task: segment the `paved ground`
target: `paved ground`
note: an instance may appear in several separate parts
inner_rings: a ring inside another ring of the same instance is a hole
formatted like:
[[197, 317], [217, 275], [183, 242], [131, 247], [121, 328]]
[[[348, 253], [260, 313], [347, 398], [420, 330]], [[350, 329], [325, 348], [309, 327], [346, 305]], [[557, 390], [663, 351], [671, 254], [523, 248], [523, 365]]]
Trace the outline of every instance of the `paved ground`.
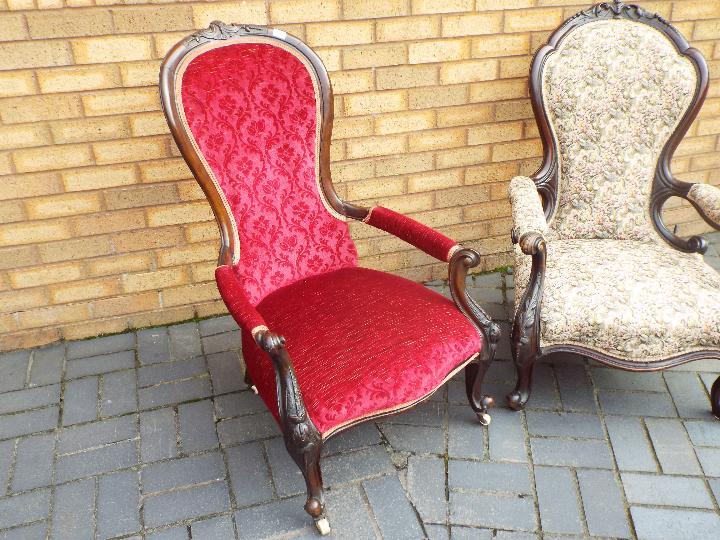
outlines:
[[[497, 407], [489, 429], [479, 426], [466, 404], [461, 379], [452, 382], [425, 405], [377, 424], [367, 424], [330, 441], [324, 463], [329, 518], [337, 538], [525, 540], [592, 537], [720, 539], [720, 423], [709, 414], [708, 392], [720, 366], [703, 362], [659, 374], [629, 374], [592, 365], [579, 358], [554, 358], [538, 367], [533, 398], [524, 414]], [[257, 396], [246, 390], [237, 366], [239, 337], [235, 324], [226, 317], [0, 355], [0, 539], [144, 538], [148, 540], [256, 538], [316, 538], [314, 530], [303, 510], [304, 483], [286, 453], [277, 429]], [[507, 319], [513, 279], [495, 274], [474, 279], [473, 290], [498, 319]], [[488, 389], [500, 398], [511, 388], [514, 376], [506, 340], [489, 375]], [[718, 236], [708, 260], [719, 269]]]

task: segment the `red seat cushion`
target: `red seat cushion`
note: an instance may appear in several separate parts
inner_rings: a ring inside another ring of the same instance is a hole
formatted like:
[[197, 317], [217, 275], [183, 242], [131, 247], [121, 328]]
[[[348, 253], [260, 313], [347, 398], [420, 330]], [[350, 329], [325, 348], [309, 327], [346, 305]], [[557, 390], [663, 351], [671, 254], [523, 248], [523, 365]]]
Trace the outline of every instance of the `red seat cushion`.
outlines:
[[[397, 410], [424, 397], [439, 387], [447, 377], [480, 350], [482, 342], [479, 333], [450, 300], [414, 282], [389, 274], [352, 266], [305, 279], [279, 289], [267, 296], [257, 307], [271, 330], [284, 336], [310, 417], [324, 436], [353, 421], [385, 411]], [[243, 351], [248, 371], [262, 398], [277, 419], [276, 383], [273, 366], [268, 356], [244, 332]]]

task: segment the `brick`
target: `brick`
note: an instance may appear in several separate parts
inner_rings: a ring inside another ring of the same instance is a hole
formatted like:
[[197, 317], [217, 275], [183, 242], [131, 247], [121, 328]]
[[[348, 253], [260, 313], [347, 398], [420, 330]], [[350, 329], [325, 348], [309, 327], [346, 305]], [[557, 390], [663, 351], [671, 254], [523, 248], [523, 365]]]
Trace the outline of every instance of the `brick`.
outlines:
[[348, 142], [347, 149], [348, 158], [353, 159], [403, 153], [406, 147], [406, 138], [402, 135], [394, 136], [368, 137], [355, 141]]
[[31, 172], [49, 170], [54, 170], [66, 168], [83, 166], [92, 164], [93, 159], [90, 149], [87, 145], [65, 145], [21, 150], [14, 152], [13, 159], [18, 172]]
[[443, 13], [468, 11], [472, 11], [474, 7], [474, 0], [412, 0], [412, 13]]
[[672, 373], [668, 372], [664, 376], [674, 402], [680, 416], [684, 418], [712, 418], [708, 405], [707, 398], [703, 390], [703, 386], [701, 381], [697, 375], [693, 373]]
[[35, 39], [43, 39], [107, 34], [112, 33], [113, 28], [111, 15], [108, 10], [81, 10], [73, 10], [72, 13], [60, 11], [49, 11], [31, 12], [26, 15], [31, 37]]
[[500, 33], [502, 29], [502, 13], [476, 13], [474, 14], [442, 16], [442, 37], [451, 37], [484, 34], [493, 34]]
[[437, 110], [437, 123], [438, 127], [446, 127], [484, 123], [491, 121], [493, 116], [491, 107], [478, 105], [463, 105], [455, 107], [445, 107]]
[[433, 111], [414, 111], [410, 112], [396, 113], [376, 116], [374, 120], [375, 124], [375, 132], [379, 134], [389, 134], [418, 131], [434, 127], [435, 120]]
[[496, 78], [497, 74], [497, 61], [493, 59], [489, 60], [473, 60], [461, 62], [455, 62], [445, 63], [441, 66], [440, 73], [440, 82], [444, 85], [491, 80]]
[[110, 90], [82, 96], [83, 107], [87, 116], [94, 116], [137, 112], [154, 111], [159, 109], [159, 103], [158, 90], [155, 88], [129, 88], [131, 89]]
[[376, 70], [376, 83], [378, 90], [395, 89], [435, 85], [438, 81], [438, 68], [434, 65], [408, 65], [392, 67], [380, 68]]
[[381, 427], [383, 433], [394, 450], [431, 454], [444, 454], [445, 438], [442, 429], [420, 426], [410, 426], [386, 424]]
[[619, 487], [612, 472], [597, 470], [578, 470], [577, 475], [588, 528], [591, 535], [613, 537], [627, 538], [631, 536]]
[[0, 500], [0, 528], [5, 528], [35, 521], [46, 518], [49, 512], [50, 498], [50, 489], [44, 489]]
[[385, 92], [377, 92], [370, 94], [361, 94], [345, 96], [344, 99], [345, 110], [348, 115], [372, 114], [402, 110], [406, 108], [406, 94], [402, 91], [387, 91]]
[[58, 385], [51, 385], [42, 387], [13, 391], [8, 393], [0, 394], [0, 414], [2, 414], [37, 408], [49, 405], [56, 404], [60, 401], [60, 389]]
[[208, 397], [211, 393], [209, 380], [205, 378], [201, 378], [184, 381], [174, 382], [148, 388], [139, 389], [139, 402], [140, 408], [145, 409], [188, 401], [196, 400], [201, 398]]
[[96, 193], [86, 194], [56, 195], [56, 196], [33, 199], [26, 202], [26, 206], [30, 219], [45, 219], [66, 216], [76, 214], [97, 212], [101, 210], [101, 206], [99, 198]]
[[274, 420], [269, 413], [262, 413], [254, 415], [224, 420], [217, 424], [217, 431], [221, 444], [225, 446], [236, 443], [243, 443], [279, 435], [278, 427]]
[[144, 159], [152, 159], [166, 157], [167, 153], [166, 141], [161, 138], [139, 138], [117, 141], [99, 142], [93, 144], [93, 152], [95, 156], [96, 163], [100, 164], [123, 163], [136, 161]]
[[153, 411], [140, 413], [141, 453], [141, 458], [144, 463], [155, 461], [161, 459], [174, 457], [178, 454], [176, 428], [174, 412], [170, 407]]
[[73, 54], [76, 63], [83, 64], [106, 63], [139, 60], [149, 60], [153, 55], [151, 39], [146, 36], [104, 36], [100, 38], [88, 38], [71, 41]]
[[309, 46], [327, 46], [346, 45], [365, 44], [372, 43], [373, 39], [373, 26], [371, 21], [361, 21], [357, 22], [334, 22], [319, 24], [310, 24], [306, 25], [306, 40]]
[[235, 2], [222, 2], [211, 5], [193, 5], [193, 14], [195, 27], [203, 27], [208, 26], [211, 21], [216, 20], [240, 22], [247, 24], [267, 24], [267, 18], [264, 0], [245, 0], [239, 5]]
[[9, 97], [25, 95], [30, 95], [36, 93], [35, 88], [35, 80], [31, 71], [0, 73], [0, 97]]
[[145, 498], [143, 503], [145, 523], [147, 527], [156, 527], [160, 525], [213, 513], [222, 512], [230, 508], [228, 489], [224, 482], [216, 482], [211, 484], [149, 497]]
[[[214, 389], [217, 394], [229, 392], [244, 389], [246, 385], [243, 380], [241, 366], [237, 353], [233, 351], [221, 352], [213, 354], [209, 354], [204, 340], [211, 338], [205, 338], [203, 341], [203, 347], [207, 355], [207, 361]], [[228, 343], [225, 348], [237, 348], [240, 343], [240, 337], [238, 331], [225, 334], [221, 334], [218, 336], [227, 336]]]
[[214, 400], [216, 411], [215, 413], [218, 418], [225, 418], [265, 411], [265, 405], [258, 396], [251, 392], [247, 391], [220, 396], [217, 396]]
[[277, 0], [270, 3], [269, 10], [270, 21], [272, 24], [289, 23], [301, 23], [319, 21], [330, 21], [340, 19], [340, 0]]
[[65, 348], [64, 345], [60, 344], [41, 349], [36, 349], [33, 354], [33, 362], [30, 370], [29, 383], [32, 386], [59, 383], [61, 379]]
[[[450, 491], [450, 521], [454, 524], [478, 526], [493, 528], [508, 529], [524, 531], [533, 531], [537, 529], [534, 506], [531, 498], [519, 498], [515, 496], [492, 494], [484, 494]], [[482, 508], [484, 512], [478, 512], [477, 508]]]
[[[301, 472], [297, 465], [289, 455], [281, 438], [274, 438], [264, 442], [267, 464], [263, 463], [256, 474], [250, 474], [249, 479], [256, 475], [272, 473], [272, 481], [279, 496], [290, 496], [303, 493], [307, 488]], [[265, 494], [272, 490], [263, 489], [262, 484], [265, 480], [265, 476], [260, 477], [261, 488], [260, 495], [250, 494], [247, 489], [240, 490], [240, 497], [248, 502], [264, 496], [265, 500], [272, 498], [272, 494]], [[254, 453], [263, 451], [250, 445], [243, 445], [244, 452], [250, 452]], [[254, 455], [248, 456], [251, 464], [263, 456], [261, 454], [256, 457]], [[243, 466], [233, 478], [238, 477], [241, 472], [245, 472]], [[244, 457], [241, 453], [236, 459]], [[232, 463], [229, 462], [232, 474]]]
[[487, 463], [471, 461], [450, 460], [448, 464], [448, 484], [450, 489], [461, 490], [474, 490], [498, 492], [508, 491], [528, 494], [532, 492], [532, 486], [528, 467], [522, 464], [502, 463]]
[[66, 384], [64, 397], [63, 420], [63, 425], [66, 426], [96, 419], [97, 413], [98, 381], [98, 377], [91, 377], [72, 381]]
[[[96, 141], [101, 140], [124, 138], [130, 135], [125, 120], [119, 117], [102, 118], [84, 119], [51, 123], [51, 129], [55, 143], [61, 144]], [[96, 169], [92, 170], [83, 170], [73, 173], [62, 173], [64, 178], [66, 174], [92, 176], [103, 187], [102, 181], [97, 178], [102, 176]], [[112, 182], [112, 179], [106, 181]]]
[[454, 187], [462, 185], [462, 170], [447, 170], [411, 176], [408, 180], [408, 190], [412, 192], [433, 190], [437, 190]]
[[213, 404], [209, 401], [203, 401], [179, 406], [178, 410], [181, 444], [183, 450], [187, 453], [214, 448], [218, 446], [218, 440], [216, 432], [213, 411]]
[[469, 54], [469, 42], [466, 40], [432, 40], [410, 43], [408, 47], [408, 58], [410, 64], [437, 62], [444, 62], [460, 60], [467, 58]]
[[134, 466], [137, 462], [136, 451], [137, 441], [129, 440], [75, 454], [71, 454], [59, 457], [56, 466], [56, 481], [63, 482]]
[[221, 480], [225, 477], [223, 458], [216, 452], [152, 464], [142, 468], [142, 488], [144, 493], [150, 493], [191, 486], [197, 484]]
[[0, 126], [0, 149], [5, 150], [46, 145], [51, 144], [50, 132], [46, 126], [37, 124], [31, 125], [9, 126]]
[[58, 416], [58, 407], [48, 407], [48, 408], [0, 417], [0, 439], [5, 439], [53, 429], [57, 426]]
[[679, 538], [685, 536], [691, 538], [698, 538], [711, 537], [720, 527], [720, 516], [715, 512], [707, 512], [690, 510], [649, 508], [632, 506], [630, 510], [636, 532], [639, 538]]
[[[243, 530], [243, 534], [247, 539], [258, 540], [266, 536], [268, 530], [281, 534], [290, 534], [288, 533], [311, 535], [316, 534], [315, 529], [307, 519], [307, 515], [302, 508], [306, 497], [302, 495], [294, 498], [271, 502], [263, 505], [237, 510], [234, 515], [239, 530]], [[279, 524], [276, 516], [284, 516]]]
[[543, 532], [574, 534], [583, 534], [583, 526], [576, 492], [575, 481], [571, 470], [563, 468], [535, 467], [534, 471], [541, 525]]
[[440, 36], [440, 18], [430, 16], [406, 17], [383, 20], [376, 21], [376, 39], [378, 42], [395, 41], [405, 41], [432, 38]]
[[504, 31], [508, 33], [523, 32], [543, 30], [552, 30], [559, 26], [563, 21], [563, 13], [561, 9], [551, 8], [543, 8], [530, 11], [512, 11], [505, 13], [504, 26]]
[[471, 56], [480, 58], [504, 56], [525, 55], [530, 52], [530, 36], [522, 34], [504, 35], [498, 35], [477, 37], [472, 40]]
[[9, 275], [11, 284], [16, 288], [30, 287], [66, 281], [71, 281], [80, 278], [82, 274], [81, 266], [75, 262], [55, 265], [38, 267], [29, 269], [17, 270], [11, 271]]
[[80, 117], [81, 113], [79, 98], [73, 95], [49, 95], [45, 96], [29, 96], [18, 98], [9, 98], [0, 102], [0, 118], [4, 124], [10, 124]]
[[157, 135], [169, 133], [169, 129], [164, 116], [162, 113], [150, 113], [148, 114], [138, 115], [130, 118], [130, 125], [133, 136], [142, 136]]
[[667, 394], [663, 394], [646, 392], [635, 392], [600, 390], [598, 394], [600, 405], [606, 414], [627, 414], [628, 411], [632, 411], [632, 414], [640, 416], [661, 417], [673, 417], [677, 416], [674, 406], [670, 398]]
[[18, 443], [16, 454], [13, 481], [11, 487], [12, 491], [25, 491], [49, 485], [51, 481], [53, 461], [53, 451], [55, 444], [54, 435], [40, 435], [22, 439]]
[[599, 417], [592, 415], [572, 413], [558, 413], [530, 411], [526, 413], [529, 433], [533, 436], [556, 437], [567, 437], [582, 438], [603, 439], [604, 435]]
[[363, 487], [368, 498], [382, 535], [386, 538], [409, 539], [424, 537], [424, 532], [418, 521], [416, 513], [407, 498], [397, 476], [391, 475], [363, 482]]
[[175, 5], [158, 7], [150, 6], [137, 7], [113, 10], [112, 17], [116, 31], [122, 33], [132, 33], [163, 32], [177, 30], [188, 30], [193, 28], [192, 11], [190, 6]]
[[3, 34], [0, 38], [0, 41], [18, 41], [26, 39], [29, 37], [22, 13], [20, 14], [15, 14], [8, 13], [0, 15], [0, 23], [3, 28]]
[[711, 497], [705, 486], [705, 482], [699, 478], [683, 478], [672, 476], [647, 475], [634, 473], [622, 473], [622, 481], [627, 499], [630, 504], [637, 504], [684, 507], [713, 509], [714, 507]]
[[438, 500], [438, 493], [445, 493], [446, 477], [444, 460], [440, 458], [428, 457], [410, 456], [408, 460], [407, 485], [408, 494], [421, 519], [426, 522], [444, 522], [447, 515], [447, 503]]
[[160, 60], [145, 61], [127, 62], [120, 65], [120, 72], [123, 86], [127, 87], [140, 86], [149, 86], [157, 84], [160, 64]]
[[720, 447], [720, 425], [712, 421], [684, 421], [685, 427], [693, 444], [696, 446], [715, 446]]
[[185, 286], [163, 290], [163, 298], [164, 306], [168, 307], [180, 305], [184, 305], [188, 303], [199, 302], [216, 299], [219, 299], [219, 294], [215, 282], [210, 283]]
[[561, 364], [555, 366], [559, 390], [564, 410], [571, 411], [577, 411], [596, 412], [596, 407], [594, 393], [588, 375], [584, 366], [579, 366], [567, 364]]
[[408, 92], [408, 107], [411, 109], [424, 109], [447, 106], [467, 104], [467, 88], [464, 86], [449, 86], [447, 87], [439, 87], [410, 89]]
[[0, 60], [0, 70], [25, 69], [43, 67], [68, 65], [72, 63], [72, 57], [70, 47], [66, 42], [60, 41], [31, 41], [8, 43], [3, 44], [3, 54]]
[[606, 417], [605, 420], [616, 461], [620, 470], [631, 470], [655, 472], [657, 468], [653, 453], [641, 422], [638, 418], [620, 417]]
[[[470, 86], [469, 99], [472, 102], [480, 102], [480, 103], [512, 99], [520, 98], [526, 96], [528, 92], [527, 85], [527, 80], [500, 80], [496, 81], [475, 83]], [[501, 109], [500, 114], [504, 117], [522, 113], [521, 116], [532, 117], [532, 112], [528, 109], [528, 115], [525, 110], [513, 103], [506, 105], [501, 105]], [[515, 118], [506, 118], [509, 119], [517, 119]]]
[[544, 439], [532, 439], [530, 441], [534, 463], [541, 465], [548, 465], [607, 469], [612, 468], [612, 457], [604, 441], [588, 440]]
[[93, 531], [93, 511], [95, 504], [95, 490], [93, 478], [56, 487], [53, 499], [54, 518], [52, 525], [52, 534], [53, 538], [68, 540], [82, 538], [87, 538], [87, 531]]
[[[182, 231], [177, 228], [168, 228], [164, 229], [148, 229], [137, 231], [122, 232], [114, 237], [116, 249], [119, 253], [151, 249], [156, 249], [161, 247], [176, 246], [182, 242]], [[140, 220], [143, 215], [139, 213], [138, 222], [130, 224], [129, 228], [137, 228], [143, 224]], [[123, 216], [131, 215], [134, 216], [138, 214], [134, 213], [129, 213], [117, 214], [118, 221], [123, 222]]]
[[102, 537], [112, 537], [135, 532], [140, 529], [139, 512], [140, 502], [139, 498], [138, 473], [131, 471], [127, 471], [100, 477], [98, 486], [97, 513], [97, 534]]
[[655, 452], [663, 473], [668, 474], [701, 475], [701, 470], [692, 447], [680, 420], [647, 418], [646, 424]]
[[[372, 118], [364, 117], [350, 117], [346, 118], [339, 118], [334, 121], [333, 132], [333, 137], [336, 139], [344, 139], [372, 135], [373, 131], [373, 125]], [[200, 193], [198, 197], [196, 198], [201, 198], [205, 196]], [[197, 189], [193, 183], [193, 190]]]
[[343, 65], [344, 69], [359, 69], [372, 67], [391, 66], [396, 66], [405, 63], [407, 58], [406, 46], [402, 44], [381, 44], [379, 45], [353, 46], [352, 48], [343, 50]]
[[208, 540], [223, 540], [234, 536], [234, 528], [230, 517], [224, 516], [194, 522], [191, 527], [192, 536], [195, 538], [204, 538]]
[[530, 158], [542, 156], [542, 143], [538, 140], [532, 140], [528, 141], [521, 141], [509, 143], [497, 144], [493, 146], [492, 153], [492, 160], [495, 162]]
[[720, 27], [720, 20], [700, 20], [695, 22], [692, 36], [694, 40], [712, 39], [716, 39], [718, 34], [718, 30]]
[[120, 84], [120, 78], [118, 68], [112, 66], [77, 66], [47, 70], [38, 70], [37, 75], [38, 83], [43, 93], [67, 92], [112, 88]]
[[[63, 182], [67, 191], [80, 191], [96, 189], [102, 189], [133, 184], [138, 181], [135, 169], [132, 165], [122, 165], [98, 168], [86, 169], [80, 169], [76, 171], [63, 171], [62, 176]], [[88, 125], [87, 120], [83, 125]]]

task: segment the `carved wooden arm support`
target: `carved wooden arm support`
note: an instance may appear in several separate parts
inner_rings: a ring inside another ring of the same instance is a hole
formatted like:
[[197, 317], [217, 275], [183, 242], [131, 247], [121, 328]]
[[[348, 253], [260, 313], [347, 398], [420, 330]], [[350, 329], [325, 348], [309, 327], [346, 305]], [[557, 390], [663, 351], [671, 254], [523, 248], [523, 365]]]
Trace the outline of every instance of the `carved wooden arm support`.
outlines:
[[466, 291], [466, 280], [469, 269], [476, 267], [481, 263], [480, 255], [475, 250], [468, 248], [459, 248], [452, 256], [449, 263], [449, 281], [450, 289], [453, 300], [462, 313], [471, 321], [484, 338], [483, 356], [490, 361], [494, 356], [500, 336], [500, 328]]
[[[520, 248], [523, 253], [532, 257], [532, 262], [529, 282], [516, 310], [516, 314], [513, 324], [513, 346], [521, 348], [528, 347], [532, 350], [539, 350], [540, 328], [540, 313], [543, 287], [546, 267], [546, 241], [543, 235], [533, 232], [522, 235], [518, 242]], [[516, 354], [516, 358], [522, 356]]]
[[720, 188], [707, 184], [693, 184], [686, 197], [697, 210], [706, 222], [716, 229], [720, 230]]

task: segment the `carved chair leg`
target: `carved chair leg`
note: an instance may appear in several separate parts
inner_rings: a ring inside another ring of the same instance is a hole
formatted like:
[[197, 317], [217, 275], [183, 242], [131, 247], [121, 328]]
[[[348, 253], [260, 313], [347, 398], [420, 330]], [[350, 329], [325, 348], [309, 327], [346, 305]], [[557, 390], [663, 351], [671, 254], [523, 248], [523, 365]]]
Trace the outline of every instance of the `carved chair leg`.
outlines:
[[493, 359], [491, 355], [485, 355], [484, 357], [465, 366], [465, 380], [466, 392], [469, 403], [482, 425], [486, 426], [490, 424], [491, 418], [488, 412], [489, 408], [493, 406], [494, 402], [493, 397], [482, 395], [482, 383], [488, 368]]
[[306, 482], [307, 492], [307, 499], [304, 507], [306, 511], [313, 519], [317, 528], [321, 535], [327, 535], [330, 531], [330, 527], [325, 512], [322, 475], [320, 465], [320, 459], [322, 448], [322, 441], [318, 440], [311, 443], [301, 448], [295, 447], [291, 441], [286, 438], [286, 447], [291, 456], [300, 469]]
[[522, 410], [525, 406], [530, 397], [532, 381], [532, 377], [535, 363], [538, 359], [539, 355], [537, 351], [529, 350], [523, 348], [518, 351], [514, 349], [513, 355], [518, 377], [515, 388], [507, 397], [507, 401], [510, 408], [517, 411]]
[[712, 411], [715, 417], [720, 420], [720, 376], [715, 381], [711, 389], [711, 399]]

